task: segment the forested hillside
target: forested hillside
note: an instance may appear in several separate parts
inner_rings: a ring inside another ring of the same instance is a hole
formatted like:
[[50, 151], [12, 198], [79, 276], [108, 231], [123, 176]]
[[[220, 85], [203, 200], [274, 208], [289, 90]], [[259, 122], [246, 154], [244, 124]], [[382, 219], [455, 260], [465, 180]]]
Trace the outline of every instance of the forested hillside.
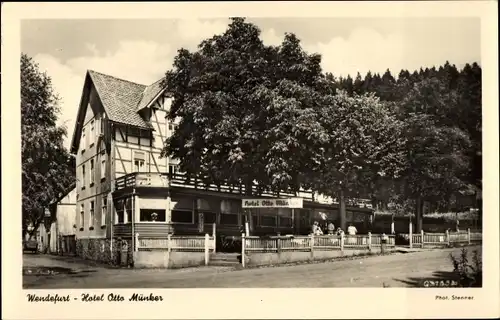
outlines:
[[[373, 93], [392, 107], [393, 112], [406, 123], [406, 134], [410, 141], [407, 150], [408, 159], [413, 165], [398, 179], [383, 181], [377, 186], [369, 186], [353, 196], [370, 197], [380, 207], [385, 208], [393, 201], [401, 204], [410, 192], [420, 193], [422, 202], [427, 202], [428, 206], [427, 211], [441, 211], [460, 210], [477, 205], [472, 199], [481, 190], [482, 170], [481, 101], [481, 67], [476, 63], [466, 64], [461, 70], [447, 61], [442, 65], [413, 71], [401, 70], [395, 77], [389, 69], [382, 75], [369, 72], [363, 77], [358, 73], [354, 79], [349, 76], [336, 78], [331, 72], [326, 75], [336, 90], [344, 90], [353, 95]], [[450, 147], [453, 140], [462, 142]], [[407, 203], [405, 207], [413, 205]]]

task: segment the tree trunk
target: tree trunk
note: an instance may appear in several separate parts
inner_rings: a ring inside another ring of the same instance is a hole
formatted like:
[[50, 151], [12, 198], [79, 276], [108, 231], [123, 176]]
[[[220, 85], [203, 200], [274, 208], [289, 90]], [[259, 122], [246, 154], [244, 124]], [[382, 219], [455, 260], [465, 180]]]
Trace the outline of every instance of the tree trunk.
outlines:
[[414, 230], [418, 233], [422, 231], [423, 225], [423, 202], [421, 197], [418, 197], [416, 201], [416, 230]]
[[245, 187], [245, 195], [250, 196], [254, 195], [252, 193], [253, 181], [251, 180], [247, 181], [246, 180]]
[[344, 194], [344, 190], [342, 188], [340, 191], [339, 203], [340, 217], [340, 225], [341, 229], [345, 231], [347, 226], [346, 215], [346, 207]]

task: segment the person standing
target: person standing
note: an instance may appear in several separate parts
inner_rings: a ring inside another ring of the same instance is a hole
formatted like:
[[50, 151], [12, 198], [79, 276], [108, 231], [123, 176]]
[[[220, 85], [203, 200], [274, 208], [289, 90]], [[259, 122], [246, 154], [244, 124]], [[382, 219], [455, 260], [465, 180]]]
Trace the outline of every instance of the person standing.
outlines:
[[318, 226], [318, 222], [316, 221], [314, 221], [311, 229], [311, 233], [314, 235], [318, 234], [317, 233]]
[[348, 229], [347, 227], [347, 231], [349, 239], [349, 243], [351, 243], [351, 244], [356, 242], [355, 237], [357, 230], [355, 226], [351, 223], [350, 222]]
[[350, 223], [348, 228], [347, 229], [348, 234], [351, 235], [356, 235], [357, 231], [356, 227], [351, 223]]
[[316, 231], [315, 235], [323, 235], [323, 232], [320, 226], [318, 225], [316, 229]]
[[335, 231], [335, 227], [333, 223], [333, 222], [330, 221], [328, 224], [327, 228], [328, 232], [329, 235], [333, 235]]
[[344, 232], [339, 226], [337, 229], [337, 235], [339, 235], [339, 236], [345, 233]]

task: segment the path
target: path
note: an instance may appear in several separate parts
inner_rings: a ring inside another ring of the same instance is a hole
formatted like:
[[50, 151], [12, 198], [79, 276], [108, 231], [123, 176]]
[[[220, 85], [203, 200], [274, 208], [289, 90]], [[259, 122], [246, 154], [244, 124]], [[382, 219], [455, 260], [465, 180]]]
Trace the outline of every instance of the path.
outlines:
[[[210, 288], [217, 287], [222, 288], [235, 287], [252, 288], [321, 287], [405, 287], [416, 286], [423, 278], [438, 277], [448, 277], [452, 270], [452, 266], [449, 257], [450, 251], [455, 255], [460, 253], [460, 248], [455, 248], [382, 256], [371, 257], [360, 259], [290, 266], [237, 270], [225, 267], [207, 267], [172, 270], [148, 269], [113, 269], [96, 266], [89, 266], [79, 263], [69, 263], [59, 260], [54, 261], [50, 257], [24, 255], [25, 266], [30, 264], [45, 265], [52, 264], [58, 266], [69, 267], [80, 271], [73, 274], [46, 276], [23, 276], [23, 284], [25, 288], [181, 288]], [[469, 251], [482, 248], [478, 247], [469, 247]]]

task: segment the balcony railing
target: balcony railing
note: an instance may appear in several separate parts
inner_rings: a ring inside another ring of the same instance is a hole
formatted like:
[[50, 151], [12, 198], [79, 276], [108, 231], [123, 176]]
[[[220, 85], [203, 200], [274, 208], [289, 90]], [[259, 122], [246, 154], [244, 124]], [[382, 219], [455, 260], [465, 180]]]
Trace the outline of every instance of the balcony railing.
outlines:
[[167, 175], [162, 174], [158, 173], [142, 173], [136, 172], [138, 173], [131, 173], [123, 176], [116, 179], [115, 186], [116, 190], [118, 190], [130, 187], [168, 187], [168, 179]]
[[[190, 188], [196, 190], [212, 191], [236, 194], [242, 195], [246, 194], [246, 187], [243, 183], [235, 186], [223, 183], [219, 184], [206, 184], [200, 179], [191, 177], [191, 178], [183, 174], [157, 173], [144, 173], [138, 172], [125, 175], [116, 179], [115, 186], [116, 190], [132, 187], [175, 187]], [[261, 190], [257, 184], [252, 184], [252, 195], [257, 195], [275, 197], [300, 197], [306, 199], [313, 200], [313, 193], [310, 191], [301, 191], [297, 193], [287, 192], [282, 192], [278, 193], [265, 190]]]

